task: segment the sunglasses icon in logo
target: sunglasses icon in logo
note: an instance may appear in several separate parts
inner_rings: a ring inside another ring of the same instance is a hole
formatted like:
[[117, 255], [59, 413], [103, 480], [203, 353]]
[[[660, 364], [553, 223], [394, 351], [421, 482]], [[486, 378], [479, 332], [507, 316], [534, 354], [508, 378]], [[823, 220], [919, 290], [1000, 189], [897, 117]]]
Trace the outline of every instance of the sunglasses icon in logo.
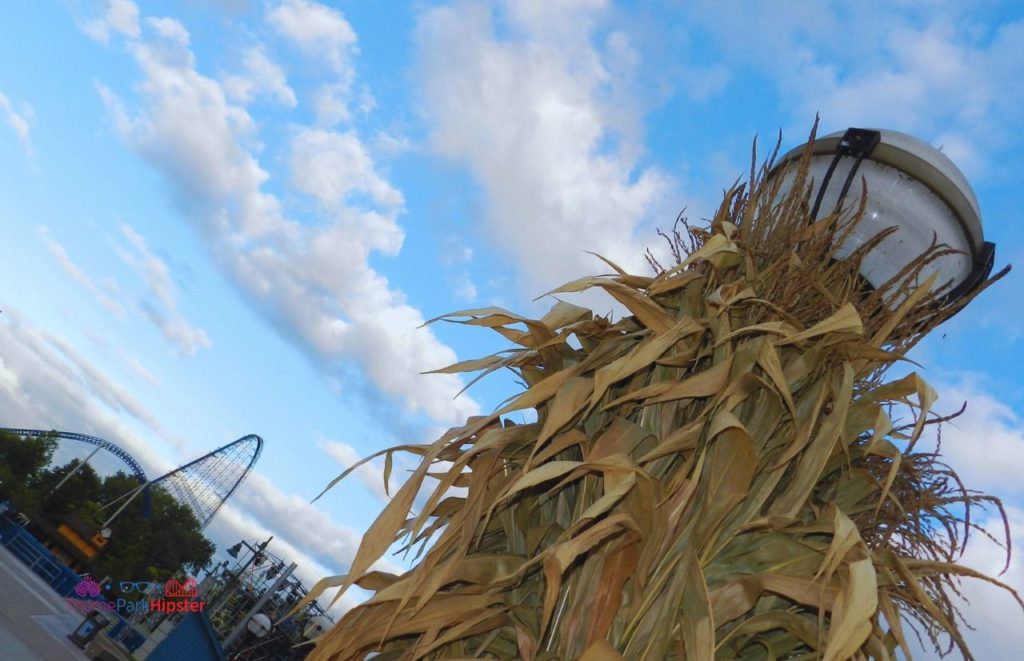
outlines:
[[136, 591], [144, 593], [149, 591], [156, 587], [156, 583], [149, 581], [123, 581], [119, 583], [120, 591], [123, 593], [128, 593]]

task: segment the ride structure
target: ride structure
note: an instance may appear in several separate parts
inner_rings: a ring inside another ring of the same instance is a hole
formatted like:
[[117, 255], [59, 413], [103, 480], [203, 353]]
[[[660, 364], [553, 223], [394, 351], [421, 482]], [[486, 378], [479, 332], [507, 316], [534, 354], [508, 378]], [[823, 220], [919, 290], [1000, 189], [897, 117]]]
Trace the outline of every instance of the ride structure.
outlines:
[[161, 486], [192, 510], [200, 524], [204, 529], [226, 500], [233, 494], [255, 464], [262, 452], [263, 440], [258, 435], [250, 434], [223, 446], [156, 479], [149, 484]]
[[[73, 432], [66, 432], [54, 430], [39, 430], [15, 428], [0, 428], [0, 432], [7, 432], [18, 436], [30, 438], [53, 437], [85, 443], [96, 447], [101, 450], [106, 450], [124, 462], [129, 468], [141, 487], [147, 484], [148, 478], [142, 466], [125, 450], [119, 446], [107, 440], [92, 436]], [[145, 492], [144, 511], [147, 518], [151, 507], [151, 501], [148, 490]]]
[[162, 488], [191, 510], [202, 528], [206, 527], [223, 504], [237, 489], [262, 454], [263, 439], [256, 434], [249, 434], [216, 449], [153, 480], [148, 480], [142, 466], [126, 450], [107, 440], [79, 433], [12, 428], [0, 428], [0, 430], [24, 437], [56, 436], [61, 439], [87, 443], [108, 452], [125, 462], [140, 485], [103, 506], [107, 508], [124, 501], [101, 527], [107, 528], [132, 500], [141, 494], [144, 499], [144, 511], [147, 516], [150, 509], [151, 490], [155, 487]]

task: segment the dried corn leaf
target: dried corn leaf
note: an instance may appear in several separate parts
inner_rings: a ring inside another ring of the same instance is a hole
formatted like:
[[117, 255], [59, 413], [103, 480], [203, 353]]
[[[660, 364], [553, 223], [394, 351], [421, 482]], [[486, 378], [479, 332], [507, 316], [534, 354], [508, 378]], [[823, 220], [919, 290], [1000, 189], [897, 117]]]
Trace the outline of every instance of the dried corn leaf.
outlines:
[[[729, 189], [710, 226], [675, 238], [693, 244], [679, 263], [651, 277], [630, 274], [606, 259], [612, 276], [581, 278], [551, 293], [603, 289], [631, 313], [615, 322], [560, 300], [538, 321], [492, 306], [431, 319], [491, 328], [520, 348], [434, 370], [445, 373], [516, 369], [528, 387], [490, 415], [474, 417], [429, 445], [408, 445], [383, 451], [388, 477], [396, 450], [417, 455], [421, 461], [363, 538], [348, 574], [319, 583], [310, 595], [355, 584], [375, 593], [318, 640], [310, 659], [362, 660], [373, 651], [388, 659], [494, 658], [615, 660], [622, 659], [893, 658], [910, 653], [903, 622], [916, 620], [938, 650], [941, 635], [970, 659], [956, 605], [959, 577], [1000, 582], [954, 563], [973, 527], [971, 509], [999, 501], [967, 490], [934, 455], [915, 452], [914, 443], [931, 423], [936, 393], [916, 374], [885, 383], [884, 372], [920, 339], [964, 304], [941, 301], [916, 283], [917, 272], [936, 252], [926, 252], [894, 280], [867, 294], [858, 285], [860, 262], [870, 245], [841, 258], [837, 251], [864, 207], [815, 221], [809, 218], [808, 151], [786, 196], [754, 161], [750, 183]], [[412, 569], [397, 577], [369, 569], [396, 542], [422, 545]], [[527, 409], [536, 411], [537, 423], [502, 427], [501, 415]], [[895, 430], [888, 411], [905, 406], [914, 420]], [[437, 479], [422, 509], [412, 509], [427, 476]]]

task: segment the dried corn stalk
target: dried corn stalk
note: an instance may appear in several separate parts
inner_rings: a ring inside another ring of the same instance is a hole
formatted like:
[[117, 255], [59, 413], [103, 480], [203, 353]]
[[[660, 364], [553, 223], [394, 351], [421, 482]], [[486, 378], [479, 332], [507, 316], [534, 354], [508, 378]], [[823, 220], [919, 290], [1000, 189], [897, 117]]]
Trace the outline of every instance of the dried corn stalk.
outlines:
[[[921, 268], [943, 249], [938, 246], [881, 289], [865, 292], [856, 273], [868, 245], [846, 259], [835, 259], [836, 247], [858, 218], [858, 210], [810, 223], [805, 158], [795, 188], [784, 196], [769, 177], [770, 161], [728, 194], [707, 231], [688, 230], [691, 246], [676, 253], [681, 262], [651, 278], [617, 273], [578, 280], [551, 293], [602, 288], [633, 314], [615, 323], [562, 301], [538, 321], [496, 308], [468, 310], [443, 319], [494, 329], [517, 346], [515, 350], [438, 370], [446, 373], [513, 369], [528, 388], [492, 415], [471, 419], [430, 445], [385, 450], [388, 473], [394, 451], [415, 452], [422, 460], [364, 537], [348, 575], [326, 580], [318, 587], [359, 585], [375, 596], [349, 612], [317, 643], [314, 659], [413, 658], [633, 659], [894, 658], [897, 647], [908, 655], [908, 628], [969, 657], [954, 602], [963, 575], [1001, 584], [955, 563], [971, 529], [970, 508], [999, 501], [967, 490], [936, 455], [914, 451], [937, 395], [917, 374], [884, 383], [883, 372], [929, 331], [969, 301], [945, 305], [915, 284]], [[397, 540], [421, 549], [413, 569], [399, 577], [369, 569]], [[538, 422], [513, 426], [504, 415], [534, 408]], [[413, 500], [429, 478], [435, 481], [425, 507], [413, 512]], [[911, 423], [894, 428], [893, 406], [911, 411]]]

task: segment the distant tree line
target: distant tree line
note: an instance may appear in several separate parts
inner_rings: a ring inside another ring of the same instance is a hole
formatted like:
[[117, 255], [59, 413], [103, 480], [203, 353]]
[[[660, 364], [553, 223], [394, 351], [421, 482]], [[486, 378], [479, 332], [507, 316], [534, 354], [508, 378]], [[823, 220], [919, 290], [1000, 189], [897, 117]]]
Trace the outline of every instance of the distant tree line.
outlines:
[[[33, 519], [44, 521], [54, 528], [74, 518], [96, 531], [120, 504], [104, 509], [103, 505], [108, 504], [139, 486], [134, 476], [121, 471], [102, 479], [90, 465], [85, 465], [57, 490], [56, 485], [81, 463], [76, 459], [60, 466], [49, 467], [59, 441], [55, 435], [32, 438], [21, 437], [7, 432], [0, 432], [0, 500], [9, 500], [13, 506]], [[133, 500], [111, 525], [112, 534], [108, 543], [92, 560], [90, 569], [95, 577], [111, 576], [115, 582], [122, 580], [164, 581], [180, 569], [194, 574], [211, 560], [216, 547], [202, 533], [199, 522], [190, 509], [163, 489], [151, 488], [151, 506], [148, 518], [144, 515], [144, 499], [141, 494]]]

